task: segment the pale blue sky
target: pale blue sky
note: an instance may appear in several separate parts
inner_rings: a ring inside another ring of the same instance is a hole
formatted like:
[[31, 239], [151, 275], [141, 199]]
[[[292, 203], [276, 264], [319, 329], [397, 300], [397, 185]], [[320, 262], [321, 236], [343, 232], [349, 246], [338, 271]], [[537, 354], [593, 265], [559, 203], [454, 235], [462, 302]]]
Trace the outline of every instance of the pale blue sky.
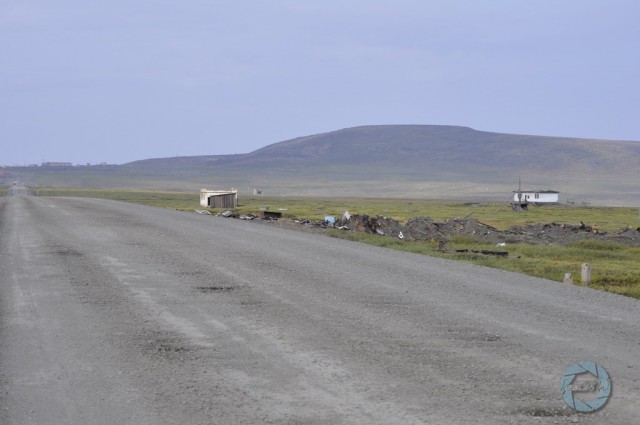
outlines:
[[0, 164], [38, 163], [42, 161], [100, 162], [121, 163], [143, 158], [182, 155], [243, 153], [286, 139], [353, 126], [375, 124], [447, 124], [468, 126], [487, 131], [612, 139], [640, 140], [640, 24], [640, 3], [636, 0], [469, 0], [319, 1], [91, 0], [0, 0]]

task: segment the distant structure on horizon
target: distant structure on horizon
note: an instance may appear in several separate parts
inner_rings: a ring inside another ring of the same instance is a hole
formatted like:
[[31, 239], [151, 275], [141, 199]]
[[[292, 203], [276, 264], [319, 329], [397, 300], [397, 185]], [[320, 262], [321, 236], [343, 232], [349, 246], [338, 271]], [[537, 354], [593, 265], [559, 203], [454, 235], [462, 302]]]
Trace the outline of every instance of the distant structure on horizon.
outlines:
[[557, 204], [559, 201], [559, 192], [552, 190], [535, 190], [523, 191], [522, 188], [521, 179], [519, 176], [518, 191], [513, 191], [514, 195], [511, 199], [511, 206], [513, 211], [518, 212], [528, 209], [529, 203], [538, 206], [549, 204]]
[[535, 205], [544, 204], [559, 203], [559, 191], [547, 190], [541, 190], [523, 191], [519, 190], [515, 191], [511, 202], [518, 203], [529, 203]]
[[42, 167], [71, 167], [74, 165], [70, 162], [43, 162], [42, 165]]

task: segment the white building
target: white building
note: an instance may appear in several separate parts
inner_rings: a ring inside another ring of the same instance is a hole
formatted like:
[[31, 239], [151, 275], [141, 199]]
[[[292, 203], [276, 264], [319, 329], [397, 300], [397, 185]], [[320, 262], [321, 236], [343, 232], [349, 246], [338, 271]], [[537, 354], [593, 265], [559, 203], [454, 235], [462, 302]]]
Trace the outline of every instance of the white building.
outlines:
[[544, 204], [559, 203], [559, 192], [550, 190], [538, 191], [515, 191], [511, 202], [522, 204], [526, 203], [530, 203], [536, 205], [540, 204]]

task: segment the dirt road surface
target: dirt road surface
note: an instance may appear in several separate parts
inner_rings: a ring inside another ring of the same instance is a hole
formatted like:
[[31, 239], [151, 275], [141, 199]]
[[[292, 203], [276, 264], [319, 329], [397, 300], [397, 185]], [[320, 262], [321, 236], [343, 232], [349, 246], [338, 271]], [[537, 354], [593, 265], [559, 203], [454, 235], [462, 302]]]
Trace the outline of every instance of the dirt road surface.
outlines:
[[[597, 291], [496, 270], [388, 250], [259, 224], [102, 200], [15, 196], [0, 198], [0, 424], [409, 424], [633, 424], [640, 419], [640, 304], [635, 300]], [[593, 361], [607, 369], [613, 383], [613, 395], [604, 409], [591, 414], [575, 413], [561, 399], [560, 381], [567, 366], [579, 361]]]

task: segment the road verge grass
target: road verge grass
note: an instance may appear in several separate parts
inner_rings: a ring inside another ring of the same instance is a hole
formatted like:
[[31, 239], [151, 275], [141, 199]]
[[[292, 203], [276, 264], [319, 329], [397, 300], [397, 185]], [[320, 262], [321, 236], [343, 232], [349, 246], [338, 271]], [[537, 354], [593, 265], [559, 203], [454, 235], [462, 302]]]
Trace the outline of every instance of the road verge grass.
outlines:
[[509, 258], [472, 253], [446, 253], [438, 251], [438, 243], [434, 241], [406, 241], [395, 238], [370, 234], [337, 230], [331, 230], [329, 234], [333, 237], [370, 244], [376, 246], [470, 263], [510, 271], [561, 282], [565, 273], [572, 273], [574, 284], [580, 285], [582, 263], [589, 262], [592, 268], [592, 287], [603, 290], [640, 299], [640, 248], [627, 246], [615, 243], [586, 240], [576, 242], [568, 246], [515, 244], [499, 247], [469, 238], [457, 237], [447, 244], [447, 251], [454, 251], [458, 249], [489, 250], [509, 251]]

